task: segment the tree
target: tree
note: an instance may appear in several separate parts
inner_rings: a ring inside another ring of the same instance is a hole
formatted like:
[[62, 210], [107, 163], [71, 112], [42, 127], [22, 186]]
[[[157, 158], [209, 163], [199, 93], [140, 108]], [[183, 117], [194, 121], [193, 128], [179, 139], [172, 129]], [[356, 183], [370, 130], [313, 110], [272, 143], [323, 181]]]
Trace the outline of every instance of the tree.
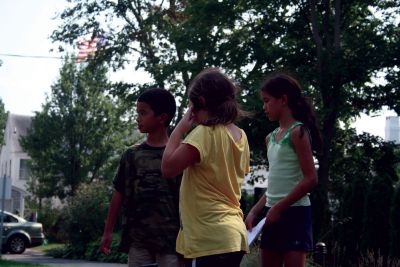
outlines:
[[[319, 164], [318, 173], [320, 184], [312, 199], [315, 210], [316, 224], [316, 238], [330, 227], [330, 213], [328, 195], [332, 172], [330, 168], [335, 159], [332, 154], [339, 128], [339, 121], [348, 127], [350, 120], [364, 111], [370, 112], [379, 111], [384, 104], [399, 112], [400, 108], [399, 71], [399, 27], [392, 15], [400, 13], [398, 1], [323, 0], [297, 1], [219, 1], [213, 0], [191, 1], [109, 1], [75, 0], [73, 6], [65, 10], [61, 16], [63, 23], [52, 35], [53, 40], [72, 44], [83, 36], [105, 34], [109, 39], [109, 45], [98, 53], [97, 60], [109, 62], [115, 69], [122, 67], [132, 52], [139, 56], [135, 67], [143, 68], [151, 74], [156, 84], [168, 86], [181, 101], [177, 118], [182, 115], [187, 102], [186, 93], [190, 79], [202, 69], [208, 66], [220, 66], [242, 85], [242, 105], [256, 112], [257, 119], [243, 121], [241, 125], [248, 132], [254, 159], [263, 146], [263, 137], [274, 127], [262, 118], [261, 103], [258, 99], [258, 87], [265, 74], [277, 70], [285, 70], [294, 74], [300, 81], [307, 95], [313, 98], [318, 115], [323, 139], [323, 152], [317, 155]], [[138, 85], [128, 92], [126, 87], [115, 87], [114, 93], [121, 95], [137, 94]], [[385, 83], [376, 83], [379, 76]]]
[[362, 248], [365, 253], [369, 251], [374, 253], [375, 258], [381, 255], [388, 257], [390, 246], [390, 212], [393, 193], [393, 182], [387, 174], [382, 176], [377, 176], [372, 179], [366, 198], [367, 198], [366, 204], [365, 215], [364, 219], [365, 219], [363, 231], [365, 236], [363, 237]]
[[[392, 196], [394, 186], [399, 181], [394, 168], [399, 161], [395, 154], [395, 145], [391, 143], [385, 143], [381, 139], [368, 134], [356, 135], [355, 130], [350, 136], [347, 131], [340, 130], [333, 154], [337, 158], [332, 167], [335, 171], [330, 177], [333, 181], [330, 193], [336, 197], [331, 198], [332, 223], [330, 237], [321, 241], [327, 242], [329, 247], [332, 247], [336, 263], [342, 266], [350, 266], [357, 265], [361, 256], [367, 257], [367, 253], [373, 253], [374, 257], [378, 257], [378, 253], [383, 257], [388, 256], [389, 240], [389, 220], [396, 222], [396, 214], [390, 214], [390, 210], [395, 210], [395, 200]], [[398, 225], [392, 224], [392, 232], [397, 233]]]
[[392, 201], [390, 221], [390, 254], [391, 256], [396, 258], [400, 258], [400, 227], [399, 229], [400, 221], [400, 182], [398, 182], [395, 188], [393, 199]]
[[33, 194], [40, 198], [56, 196], [63, 198], [69, 195], [73, 195], [81, 183], [89, 183], [95, 180], [101, 180], [110, 179], [110, 176], [105, 176], [108, 168], [117, 166], [110, 166], [110, 161], [114, 160], [124, 147], [123, 145], [132, 140], [132, 134], [133, 126], [126, 108], [115, 98], [106, 93], [109, 86], [107, 79], [107, 68], [91, 64], [78, 66], [73, 59], [66, 58], [60, 72], [60, 78], [52, 87], [51, 95], [46, 101], [41, 112], [37, 112], [32, 122], [32, 127], [26, 137], [22, 139], [22, 146], [32, 159], [32, 170], [34, 181], [31, 188]]

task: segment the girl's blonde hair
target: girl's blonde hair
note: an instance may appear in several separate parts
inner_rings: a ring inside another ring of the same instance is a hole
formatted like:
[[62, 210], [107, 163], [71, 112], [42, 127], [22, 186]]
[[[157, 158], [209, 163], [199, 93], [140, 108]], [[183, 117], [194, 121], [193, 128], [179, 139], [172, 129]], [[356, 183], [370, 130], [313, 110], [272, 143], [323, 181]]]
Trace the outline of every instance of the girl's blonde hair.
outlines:
[[208, 68], [199, 73], [192, 81], [189, 87], [189, 100], [192, 102], [194, 110], [200, 110], [202, 109], [208, 111], [210, 118], [203, 124], [208, 125], [227, 124], [235, 122], [239, 118], [245, 115], [245, 112], [241, 110], [239, 105], [236, 100], [236, 94], [238, 93], [239, 89], [230, 79], [217, 68]]

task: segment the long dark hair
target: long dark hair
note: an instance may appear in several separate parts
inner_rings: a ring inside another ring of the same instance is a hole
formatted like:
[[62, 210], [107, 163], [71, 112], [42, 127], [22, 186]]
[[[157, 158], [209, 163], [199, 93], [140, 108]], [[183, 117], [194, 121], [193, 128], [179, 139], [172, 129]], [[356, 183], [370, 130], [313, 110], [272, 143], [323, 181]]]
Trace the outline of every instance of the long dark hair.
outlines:
[[[303, 123], [304, 125], [310, 132], [312, 149], [317, 153], [321, 152], [322, 146], [322, 142], [319, 130], [317, 126], [315, 114], [311, 104], [311, 101], [303, 96], [301, 91], [301, 87], [298, 81], [289, 75], [284, 73], [274, 73], [265, 80], [261, 87], [261, 90], [276, 98], [279, 98], [286, 94], [287, 98], [288, 104], [294, 118], [299, 121]], [[304, 134], [303, 129], [301, 134]]]
[[210, 118], [203, 124], [211, 126], [211, 125], [224, 124], [224, 125], [235, 122], [240, 117], [245, 116], [245, 112], [241, 110], [239, 105], [236, 100], [236, 95], [239, 89], [230, 79], [217, 68], [208, 68], [199, 73], [192, 81], [189, 87], [189, 98], [192, 103], [195, 110], [199, 110], [203, 109], [208, 111]]

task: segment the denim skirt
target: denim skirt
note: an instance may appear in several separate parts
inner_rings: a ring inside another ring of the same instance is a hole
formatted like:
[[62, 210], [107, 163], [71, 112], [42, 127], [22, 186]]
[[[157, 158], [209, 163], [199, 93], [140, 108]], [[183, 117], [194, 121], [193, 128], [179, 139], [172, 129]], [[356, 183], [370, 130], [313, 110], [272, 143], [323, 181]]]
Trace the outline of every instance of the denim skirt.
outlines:
[[[311, 206], [292, 206], [282, 212], [280, 220], [273, 224], [264, 227], [261, 238], [261, 243], [260, 245], [261, 249], [286, 252], [293, 251], [302, 251], [309, 252], [313, 250], [312, 220]], [[267, 213], [271, 209], [267, 206]]]

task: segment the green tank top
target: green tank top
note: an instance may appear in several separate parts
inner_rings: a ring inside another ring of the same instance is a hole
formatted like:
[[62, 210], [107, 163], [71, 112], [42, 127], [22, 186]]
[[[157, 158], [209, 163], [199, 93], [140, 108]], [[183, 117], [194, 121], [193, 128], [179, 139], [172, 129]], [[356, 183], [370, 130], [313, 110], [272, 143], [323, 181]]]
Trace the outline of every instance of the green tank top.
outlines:
[[[279, 128], [275, 129], [270, 136], [267, 148], [267, 155], [269, 163], [269, 167], [268, 184], [266, 193], [267, 201], [266, 206], [271, 207], [290, 193], [299, 182], [303, 179], [303, 175], [297, 156], [290, 138], [292, 130], [297, 126], [303, 124], [300, 122], [295, 122], [289, 128], [283, 137], [278, 141], [276, 141], [276, 134]], [[308, 195], [306, 195], [291, 206], [310, 206], [310, 201]]]

